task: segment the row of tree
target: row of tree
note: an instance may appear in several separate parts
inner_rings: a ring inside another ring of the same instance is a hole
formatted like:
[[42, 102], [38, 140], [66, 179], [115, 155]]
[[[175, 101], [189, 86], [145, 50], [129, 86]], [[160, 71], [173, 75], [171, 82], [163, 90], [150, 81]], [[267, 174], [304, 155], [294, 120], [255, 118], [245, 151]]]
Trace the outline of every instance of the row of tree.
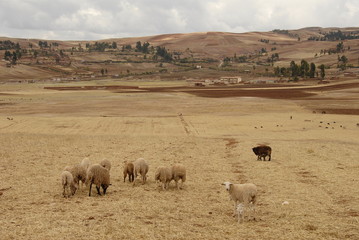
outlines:
[[4, 55], [4, 59], [8, 61], [11, 61], [12, 64], [16, 64], [17, 60], [21, 58], [22, 56], [22, 54], [20, 50], [18, 49], [15, 51], [11, 52], [7, 50], [5, 51]]
[[0, 41], [0, 50], [9, 50], [13, 49], [17, 50], [15, 49], [20, 49], [20, 47], [19, 43], [16, 43], [9, 40], [4, 40], [6, 41]]
[[95, 42], [95, 44], [87, 43], [85, 44], [86, 48], [90, 51], [97, 51], [104, 52], [106, 48], [107, 49], [117, 49], [117, 43], [115, 42], [110, 43], [108, 42]]
[[338, 41], [354, 39], [359, 39], [359, 31], [343, 33], [343, 32], [339, 30], [336, 32], [323, 33], [322, 32], [323, 36], [312, 36], [308, 38], [308, 40], [315, 41]]
[[[280, 76], [286, 77], [290, 77], [295, 80], [299, 77], [306, 78], [311, 78], [318, 77], [319, 73], [316, 70], [316, 66], [313, 62], [309, 64], [306, 60], [301, 60], [301, 64], [296, 64], [295, 61], [291, 61], [290, 66], [286, 68], [284, 67], [280, 67], [278, 66], [274, 68], [274, 72], [275, 76], [282, 77]], [[322, 64], [319, 67], [320, 73], [320, 77], [323, 78], [325, 77], [325, 66], [326, 65]]]

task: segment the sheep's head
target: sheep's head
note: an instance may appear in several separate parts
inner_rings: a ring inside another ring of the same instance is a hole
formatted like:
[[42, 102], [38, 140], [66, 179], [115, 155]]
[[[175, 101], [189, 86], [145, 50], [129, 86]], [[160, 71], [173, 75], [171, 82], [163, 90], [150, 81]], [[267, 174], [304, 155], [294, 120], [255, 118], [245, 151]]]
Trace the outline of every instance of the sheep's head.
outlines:
[[224, 185], [227, 191], [231, 190], [230, 189], [230, 186], [233, 184], [229, 182], [225, 182], [221, 184]]
[[72, 184], [70, 188], [71, 188], [71, 193], [73, 196], [76, 192], [78, 188], [78, 184], [77, 183], [73, 183], [75, 184]]

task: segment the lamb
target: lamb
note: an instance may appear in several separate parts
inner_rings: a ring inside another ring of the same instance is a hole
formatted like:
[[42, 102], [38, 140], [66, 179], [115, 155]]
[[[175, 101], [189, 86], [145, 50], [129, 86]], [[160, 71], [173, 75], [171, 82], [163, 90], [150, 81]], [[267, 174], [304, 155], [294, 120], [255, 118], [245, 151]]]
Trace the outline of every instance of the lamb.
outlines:
[[238, 204], [236, 208], [236, 212], [238, 217], [238, 222], [239, 224], [242, 220], [243, 223], [244, 219], [244, 205], [245, 204], [242, 203]]
[[[243, 204], [243, 207], [241, 211], [241, 216], [237, 216], [240, 217], [244, 220], [244, 215], [247, 208], [252, 211], [253, 211], [254, 217], [255, 220], [255, 211], [257, 195], [257, 187], [253, 183], [237, 184], [233, 184], [229, 182], [225, 182], [221, 184], [225, 186], [230, 196], [230, 199], [234, 201], [234, 212], [233, 216], [239, 215], [237, 210], [236, 212], [238, 204]], [[237, 220], [240, 222], [240, 219]], [[251, 217], [249, 214], [249, 218]]]
[[134, 168], [134, 178], [133, 185], [135, 185], [135, 181], [137, 177], [138, 174], [140, 174], [142, 178], [142, 184], [146, 184], [145, 183], [147, 179], [147, 175], [146, 175], [149, 169], [149, 167], [145, 160], [146, 159], [140, 158], [133, 162]]
[[173, 178], [172, 172], [172, 168], [168, 167], [161, 166], [157, 168], [155, 175], [155, 180], [158, 181], [162, 182], [162, 189], [164, 190], [168, 189], [169, 185], [169, 184]]
[[[176, 184], [177, 189], [182, 189], [183, 185], [183, 184], [186, 180], [186, 169], [184, 165], [180, 164], [174, 164], [172, 167], [172, 177]], [[181, 185], [179, 188], [178, 181], [181, 180]]]
[[100, 187], [102, 187], [104, 196], [106, 193], [107, 188], [111, 185], [110, 182], [110, 175], [108, 169], [107, 169], [103, 167], [99, 164], [93, 164], [88, 168], [87, 172], [86, 185], [90, 184], [89, 192], [89, 196], [91, 196], [91, 192], [92, 184], [96, 184], [97, 193], [101, 196]]
[[111, 167], [111, 162], [108, 160], [107, 159], [103, 159], [100, 163], [101, 166], [105, 168], [109, 171], [110, 171]]
[[127, 176], [128, 174], [129, 178], [129, 182], [133, 182], [134, 180], [134, 166], [132, 162], [129, 162], [125, 161], [124, 164], [123, 172], [124, 178], [124, 183]]
[[271, 154], [272, 150], [271, 147], [265, 145], [262, 145], [252, 148], [253, 152], [258, 156], [257, 159], [258, 160], [260, 160], [262, 157], [265, 162], [266, 156], [269, 156], [269, 160], [267, 161], [271, 161]]
[[74, 179], [72, 175], [69, 171], [63, 171], [61, 175], [62, 184], [63, 188], [63, 196], [68, 198], [69, 197], [75, 194], [76, 191], [78, 186], [74, 181]]

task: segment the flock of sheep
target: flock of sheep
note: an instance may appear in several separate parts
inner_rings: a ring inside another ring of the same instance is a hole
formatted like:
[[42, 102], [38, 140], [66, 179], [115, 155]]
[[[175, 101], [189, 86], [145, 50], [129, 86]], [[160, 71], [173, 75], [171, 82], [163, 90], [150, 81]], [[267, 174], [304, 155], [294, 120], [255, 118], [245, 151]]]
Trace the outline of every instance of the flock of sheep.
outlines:
[[[91, 196], [92, 185], [96, 185], [97, 193], [101, 196], [101, 188], [103, 189], [103, 193], [105, 196], [107, 188], [111, 185], [110, 180], [110, 176], [111, 162], [105, 159], [98, 164], [92, 164], [91, 166], [88, 158], [84, 158], [80, 163], [73, 166], [66, 166], [61, 175], [63, 190], [63, 196], [68, 198], [76, 193], [80, 183], [89, 187], [89, 196]], [[251, 219], [251, 212], [253, 212], [253, 217], [255, 220], [255, 211], [257, 195], [257, 187], [253, 183], [235, 184], [228, 182], [223, 183], [230, 196], [230, 199], [234, 201], [234, 212], [233, 216], [237, 216], [239, 223], [244, 221], [244, 215], [248, 210], [248, 219]], [[175, 164], [169, 167], [165, 166], [160, 166], [156, 169], [155, 176], [155, 180], [157, 183], [161, 183], [163, 190], [167, 190], [171, 181], [174, 180], [176, 184], [176, 189], [181, 189], [186, 179], [186, 169], [184, 165], [180, 164]], [[124, 183], [128, 175], [129, 182], [132, 182], [134, 186], [138, 176], [142, 177], [142, 184], [146, 183], [149, 166], [144, 158], [140, 158], [131, 162], [125, 161], [123, 169]], [[271, 148], [268, 146], [262, 145], [252, 149], [254, 153], [258, 156], [258, 160], [265, 160], [268, 155], [271, 161]]]
[[[111, 185], [110, 180], [110, 176], [111, 162], [105, 159], [98, 164], [90, 165], [89, 158], [84, 158], [80, 163], [73, 166], [66, 166], [61, 174], [61, 178], [63, 189], [63, 196], [67, 198], [75, 194], [80, 185], [78, 184], [89, 186], [89, 196], [91, 196], [92, 187], [93, 183], [96, 187], [98, 195], [101, 195], [101, 188], [103, 189], [103, 193], [105, 196], [107, 188]], [[186, 169], [184, 165], [180, 164], [175, 164], [170, 167], [161, 166], [157, 168], [155, 175], [156, 182], [162, 183], [163, 190], [168, 189], [169, 183], [173, 180], [175, 181], [177, 189], [180, 189], [186, 180]], [[129, 182], [133, 182], [133, 186], [138, 175], [142, 177], [142, 185], [146, 183], [149, 166], [145, 159], [140, 158], [132, 162], [125, 161], [123, 169], [124, 181], [125, 182], [128, 175]], [[181, 186], [177, 185], [181, 179]]]

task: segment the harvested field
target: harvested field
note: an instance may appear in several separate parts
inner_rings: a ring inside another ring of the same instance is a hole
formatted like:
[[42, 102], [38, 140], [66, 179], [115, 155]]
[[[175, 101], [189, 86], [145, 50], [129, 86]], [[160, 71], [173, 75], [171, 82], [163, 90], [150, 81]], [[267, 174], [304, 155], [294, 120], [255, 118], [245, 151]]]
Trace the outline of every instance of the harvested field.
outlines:
[[[3, 84], [0, 91], [0, 163], [1, 239], [227, 239], [345, 239], [354, 240], [359, 239], [359, 188], [357, 151], [359, 144], [358, 110], [359, 102], [356, 92], [359, 87], [354, 81], [326, 86], [298, 86], [294, 89], [287, 86], [264, 88], [224, 88], [146, 87], [96, 83], [80, 86], [40, 84]], [[93, 196], [88, 197], [88, 189], [81, 189], [70, 199], [63, 198], [60, 177], [63, 167], [81, 162], [84, 157], [88, 157], [92, 163], [99, 163], [104, 157], [111, 161], [111, 185], [106, 196], [98, 196], [93, 190]], [[225, 181], [236, 183], [253, 182], [259, 187], [257, 221], [247, 221], [239, 225], [232, 215], [233, 205], [221, 183]], [[155, 169], [161, 165], [169, 165], [182, 162], [187, 168], [187, 179], [182, 190], [176, 190], [172, 181], [169, 191], [163, 191], [154, 181]], [[149, 163], [148, 181], [145, 185], [123, 182], [122, 168], [124, 160], [131, 161], [143, 156]], [[269, 144], [272, 148], [272, 161], [258, 161], [251, 148], [258, 144]], [[290, 204], [281, 205], [285, 200]], [[327, 114], [321, 114], [323, 108]], [[278, 97], [278, 92], [284, 96]]]

